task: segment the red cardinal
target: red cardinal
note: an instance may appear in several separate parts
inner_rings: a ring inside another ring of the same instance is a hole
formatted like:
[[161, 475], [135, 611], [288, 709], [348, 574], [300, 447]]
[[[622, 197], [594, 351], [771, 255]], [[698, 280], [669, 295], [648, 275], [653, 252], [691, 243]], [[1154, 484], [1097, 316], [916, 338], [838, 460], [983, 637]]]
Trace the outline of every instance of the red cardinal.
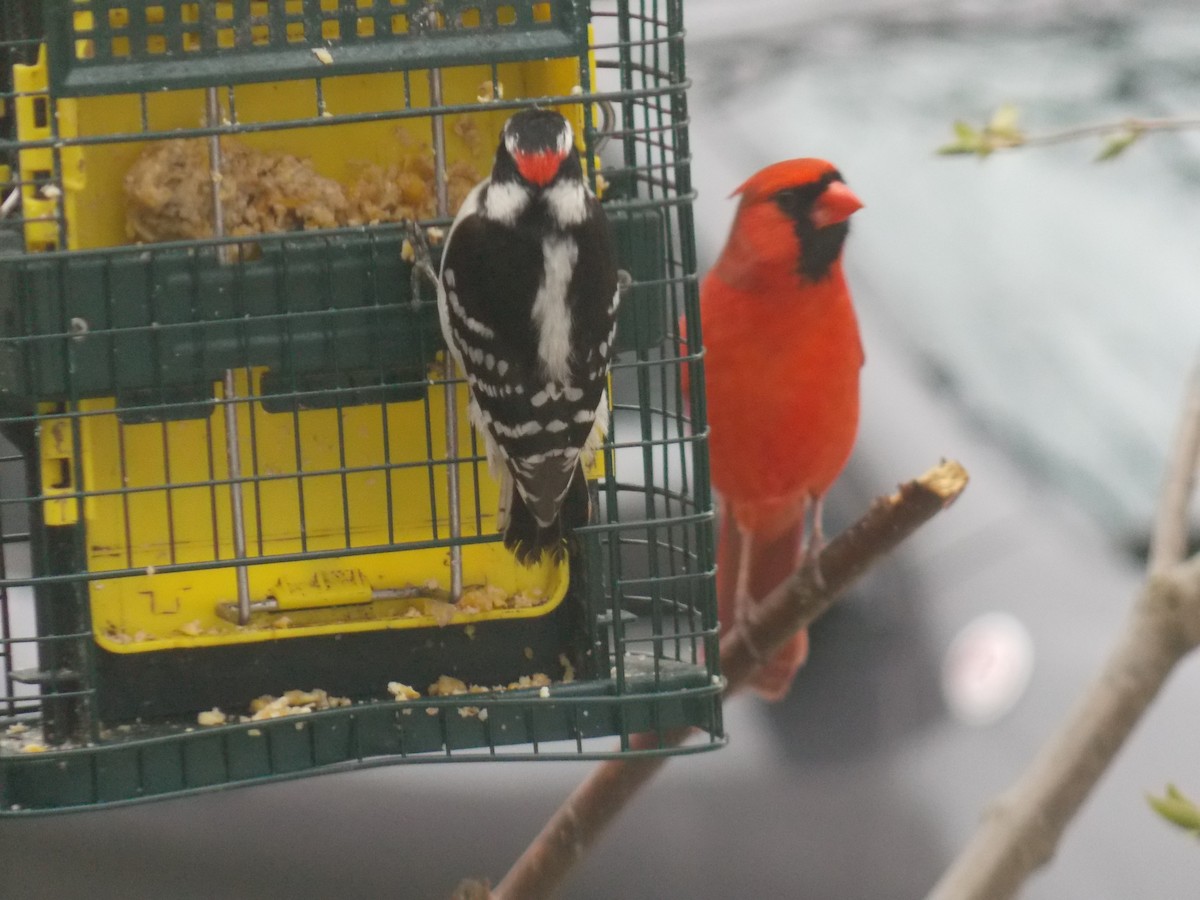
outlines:
[[[822, 546], [821, 500], [846, 464], [855, 439], [859, 413], [859, 372], [864, 360], [856, 319], [842, 269], [841, 250], [849, 229], [848, 218], [863, 205], [830, 163], [817, 159], [792, 159], [759, 171], [738, 189], [741, 200], [726, 247], [701, 286], [701, 317], [704, 339], [712, 485], [722, 498], [717, 577], [719, 616], [723, 631], [802, 564], [805, 513], [812, 508], [813, 530], [807, 553], [816, 554]], [[768, 700], [782, 699], [807, 655], [807, 632], [800, 632], [761, 669], [752, 685]]]

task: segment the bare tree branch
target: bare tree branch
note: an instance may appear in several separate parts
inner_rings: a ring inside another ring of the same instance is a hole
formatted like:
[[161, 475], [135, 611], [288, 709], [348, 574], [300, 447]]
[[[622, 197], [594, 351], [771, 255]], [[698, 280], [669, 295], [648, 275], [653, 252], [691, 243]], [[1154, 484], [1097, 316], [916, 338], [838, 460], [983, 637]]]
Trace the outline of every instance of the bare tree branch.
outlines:
[[459, 884], [452, 895], [450, 900], [488, 900], [491, 896], [488, 882], [471, 879], [466, 879]]
[[970, 840], [929, 895], [928, 900], [1004, 900], [1015, 895], [1029, 875], [1051, 859], [1068, 825], [1156, 696], [1176, 664], [1200, 643], [1200, 554], [1185, 562], [1190, 501], [1194, 488], [1200, 445], [1200, 364], [1192, 371], [1156, 518], [1146, 583], [1135, 601], [1128, 621], [1112, 653], [1067, 720], [1042, 748], [1018, 781], [994, 802]]
[[[957, 463], [947, 460], [886, 498], [879, 498], [857, 523], [836, 537], [820, 554], [820, 575], [810, 566], [797, 572], [759, 604], [756, 614], [744, 627], [727, 633], [720, 645], [722, 669], [726, 679], [725, 696], [729, 696], [746, 684], [758, 667], [753, 647], [768, 655], [783, 644], [800, 628], [809, 625], [873, 564], [957, 498], [967, 484], [967, 472]], [[494, 900], [534, 900], [552, 896], [577, 861], [581, 859], [639, 789], [653, 777], [669, 757], [649, 755], [620, 758], [603, 763], [569, 796], [491, 894]], [[663, 750], [682, 744], [691, 730], [678, 729], [661, 734], [648, 733], [631, 736], [631, 750]]]
[[1152, 535], [1148, 569], [1150, 573], [1158, 573], [1182, 561], [1186, 555], [1190, 523], [1189, 510], [1195, 487], [1197, 468], [1200, 463], [1200, 362], [1196, 362], [1187, 380], [1185, 400], [1175, 440], [1170, 455]]
[[1176, 663], [1200, 642], [1200, 556], [1151, 577], [1137, 599], [1128, 622], [1106, 665], [1062, 726], [1038, 754], [1021, 778], [993, 803], [972, 838], [930, 894], [928, 900], [1001, 900], [1014, 896], [1029, 875], [1050, 860], [1065, 829], [1155, 697]]

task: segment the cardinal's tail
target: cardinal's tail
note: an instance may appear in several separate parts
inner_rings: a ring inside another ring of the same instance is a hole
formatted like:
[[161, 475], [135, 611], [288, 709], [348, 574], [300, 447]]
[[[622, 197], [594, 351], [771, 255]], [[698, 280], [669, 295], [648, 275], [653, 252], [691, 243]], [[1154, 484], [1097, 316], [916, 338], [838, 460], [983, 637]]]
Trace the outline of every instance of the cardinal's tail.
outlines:
[[[803, 519], [799, 518], [779, 533], [767, 539], [755, 534], [750, 547], [749, 602], [758, 602], [793, 573], [802, 562]], [[719, 621], [723, 632], [732, 624], [737, 614], [737, 588], [738, 572], [745, 546], [734, 516], [732, 504], [724, 503], [721, 511], [717, 555], [716, 585]], [[808, 631], [802, 629], [785, 644], [752, 679], [751, 686], [768, 701], [777, 701], [786, 696], [796, 673], [806, 660], [808, 653]]]

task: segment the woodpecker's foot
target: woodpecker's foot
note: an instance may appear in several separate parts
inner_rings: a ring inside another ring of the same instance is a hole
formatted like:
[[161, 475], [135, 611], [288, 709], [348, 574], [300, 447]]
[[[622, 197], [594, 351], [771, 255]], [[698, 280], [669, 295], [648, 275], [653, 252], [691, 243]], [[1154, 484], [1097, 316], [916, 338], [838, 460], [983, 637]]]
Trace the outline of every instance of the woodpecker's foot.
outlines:
[[402, 238], [401, 258], [412, 264], [412, 283], [414, 304], [419, 296], [419, 280], [423, 278], [429, 281], [436, 289], [439, 285], [439, 278], [432, 262], [432, 254], [426, 232], [415, 220], [407, 219], [400, 222]]

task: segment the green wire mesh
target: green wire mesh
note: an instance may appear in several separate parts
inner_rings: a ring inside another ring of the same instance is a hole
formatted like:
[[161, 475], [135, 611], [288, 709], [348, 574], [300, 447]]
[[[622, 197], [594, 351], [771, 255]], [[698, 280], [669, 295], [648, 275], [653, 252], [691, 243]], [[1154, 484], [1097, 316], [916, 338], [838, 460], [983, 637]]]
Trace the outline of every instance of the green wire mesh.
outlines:
[[51, 52], [51, 88], [59, 95], [101, 94], [335, 75], [376, 71], [401, 64], [412, 68], [469, 64], [483, 57], [492, 62], [578, 55], [586, 46], [587, 6], [572, 0], [443, 0], [429, 5], [403, 0], [160, 0], [77, 0], [47, 5], [47, 38]]
[[[85, 0], [47, 4], [44, 24], [31, 3], [0, 8], [0, 163], [10, 171], [0, 223], [0, 656], [0, 813], [73, 809], [358, 766], [443, 760], [590, 758], [630, 752], [630, 734], [696, 726], [703, 737], [684, 748], [636, 752], [696, 752], [723, 744], [713, 594], [713, 539], [706, 456], [680, 2], [439, 3], [433, 13], [396, 0], [234, 0], [227, 2]], [[440, 339], [432, 292], [411, 280], [396, 222], [69, 251], [74, 223], [65, 202], [75, 152], [158, 139], [271, 136], [366, 122], [427, 126], [430, 110], [420, 98], [428, 66], [486, 66], [496, 95], [439, 107], [442, 117], [519, 109], [533, 98], [499, 97], [502, 64], [547, 56], [574, 58], [581, 91], [539, 99], [582, 112], [590, 177], [600, 184], [622, 265], [634, 280], [623, 300], [603, 477], [595, 485], [596, 523], [585, 528], [566, 598], [552, 615], [476, 626], [330, 636], [299, 652], [300, 640], [119, 655], [97, 644], [109, 625], [93, 620], [91, 599], [106, 581], [141, 575], [200, 578], [232, 570], [225, 496], [236, 483], [250, 506], [246, 568], [414, 553], [496, 545], [485, 518], [486, 464], [473, 434], [447, 462], [436, 426]], [[575, 674], [548, 686], [397, 702], [385, 690], [387, 675], [410, 666], [419, 687], [453, 666], [466, 682], [481, 684], [520, 647], [528, 670]], [[352, 704], [282, 718], [198, 727], [196, 714], [215, 700], [337, 684]], [[63, 98], [119, 92], [135, 98], [139, 113], [115, 129], [66, 135], [58, 131]], [[383, 108], [340, 112], [327, 101], [337, 77], [380, 70], [402, 72], [403, 90]], [[163, 89], [217, 88], [225, 120], [180, 131], [158, 121], [155, 104]], [[244, 84], [288, 79], [308, 100], [274, 119], [242, 117]], [[216, 427], [227, 406], [245, 423], [246, 467], [236, 478], [221, 468]], [[457, 540], [446, 531], [440, 485], [450, 464], [459, 465], [468, 512]], [[153, 566], [129, 538], [149, 504], [166, 524]], [[13, 85], [13, 65], [34, 63], [44, 42], [49, 48], [49, 89], [23, 92]], [[282, 497], [295, 533], [285, 550], [272, 543], [263, 498]], [[330, 455], [315, 469], [302, 460], [301, 435], [323, 414]], [[364, 538], [355, 486], [372, 477], [382, 486], [370, 500], [387, 525]], [[412, 411], [419, 458], [402, 456], [390, 441], [397, 409]], [[307, 532], [316, 482], [337, 524], [323, 536]], [[111, 437], [110, 478], [101, 484], [87, 450], [98, 432]], [[119, 549], [99, 548], [92, 505], [110, 510]], [[383, 442], [364, 458], [356, 427], [369, 416]], [[15, 128], [20, 103], [49, 135], [30, 140]], [[230, 371], [254, 393], [224, 397], [214, 386]], [[431, 523], [421, 538], [394, 526], [403, 511]], [[45, 154], [40, 169], [19, 163], [31, 151]], [[212, 551], [182, 552], [185, 536]], [[332, 64], [312, 53], [328, 46]], [[412, 19], [433, 24], [417, 35]]]

